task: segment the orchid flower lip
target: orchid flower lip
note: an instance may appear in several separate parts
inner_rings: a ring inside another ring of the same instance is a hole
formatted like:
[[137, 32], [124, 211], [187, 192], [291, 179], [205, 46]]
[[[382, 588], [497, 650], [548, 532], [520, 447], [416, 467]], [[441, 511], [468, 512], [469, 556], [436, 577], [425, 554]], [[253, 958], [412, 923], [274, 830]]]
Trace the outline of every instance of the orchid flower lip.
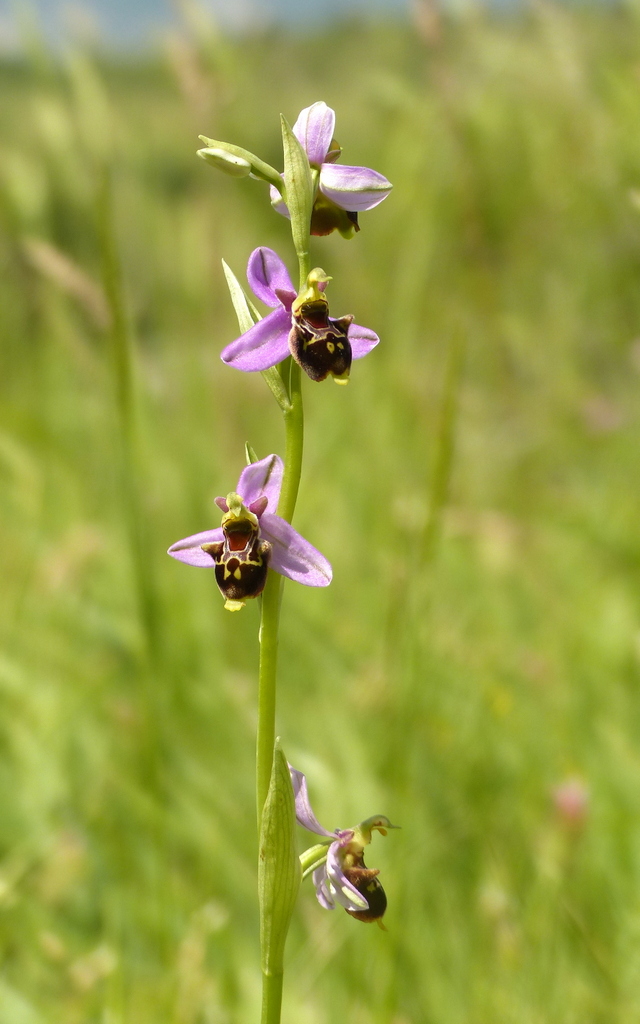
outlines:
[[[324, 324], [319, 328], [310, 322], [305, 312], [305, 302], [297, 304], [297, 293], [284, 263], [274, 251], [266, 247], [261, 247], [253, 251], [248, 261], [247, 276], [252, 292], [273, 310], [224, 348], [221, 354], [223, 362], [245, 372], [263, 371], [283, 361], [294, 350], [306, 373], [314, 379], [319, 380], [336, 371], [336, 380], [347, 374], [352, 360], [364, 357], [380, 342], [378, 336], [370, 329], [356, 324], [346, 317], [335, 319], [329, 318], [324, 293], [326, 275], [317, 268], [311, 273], [307, 290], [316, 294], [324, 309]], [[337, 354], [329, 352], [330, 360], [324, 350], [330, 344], [337, 345], [339, 340], [344, 344], [344, 365], [337, 361]]]
[[[258, 596], [266, 579], [267, 567], [292, 580], [313, 587], [325, 587], [331, 582], [332, 572], [329, 562], [287, 522], [276, 514], [283, 477], [283, 463], [279, 456], [271, 455], [244, 468], [234, 490], [224, 498], [216, 498], [216, 504], [224, 513], [220, 527], [190, 536], [173, 544], [167, 551], [173, 558], [194, 566], [215, 569], [217, 584], [225, 597], [233, 602], [243, 601], [247, 597]], [[245, 584], [250, 592], [242, 593]]]

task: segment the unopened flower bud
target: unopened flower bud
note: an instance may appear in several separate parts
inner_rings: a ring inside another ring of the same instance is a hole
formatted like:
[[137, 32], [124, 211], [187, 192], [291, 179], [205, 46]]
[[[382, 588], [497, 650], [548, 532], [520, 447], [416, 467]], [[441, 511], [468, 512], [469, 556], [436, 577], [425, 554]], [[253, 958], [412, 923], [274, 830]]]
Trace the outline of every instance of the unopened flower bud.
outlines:
[[251, 171], [251, 165], [248, 161], [241, 157], [222, 149], [214, 148], [204, 148], [197, 151], [197, 155], [208, 163], [227, 174], [233, 177], [246, 177], [250, 175]]
[[254, 154], [241, 147], [222, 141], [210, 139], [201, 135], [200, 139], [204, 144], [204, 148], [197, 151], [197, 155], [216, 168], [234, 177], [246, 177], [251, 176], [268, 182], [281, 192], [283, 186], [281, 175], [272, 167]]

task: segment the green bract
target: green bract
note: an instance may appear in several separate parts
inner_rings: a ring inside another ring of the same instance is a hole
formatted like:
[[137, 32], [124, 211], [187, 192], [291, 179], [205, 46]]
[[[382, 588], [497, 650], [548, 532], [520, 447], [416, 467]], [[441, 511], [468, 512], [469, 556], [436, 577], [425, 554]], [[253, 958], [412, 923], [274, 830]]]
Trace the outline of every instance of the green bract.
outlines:
[[[292, 237], [301, 268], [308, 264], [310, 225], [314, 196], [313, 182], [308, 157], [285, 118], [281, 114], [284, 163], [284, 173], [285, 191], [291, 222]], [[306, 272], [300, 282], [300, 288], [305, 285]]]
[[301, 868], [295, 845], [295, 800], [287, 761], [276, 739], [270, 785], [262, 814], [259, 853], [258, 887], [259, 891], [262, 970], [265, 975], [282, 974], [284, 947], [301, 880]]
[[[228, 265], [223, 259], [222, 264], [230, 294], [240, 329], [243, 333], [248, 331], [262, 318], [254, 305], [248, 299], [242, 287]], [[280, 374], [274, 366], [262, 371], [262, 375], [280, 407], [284, 411], [288, 411], [290, 407], [289, 397]], [[257, 458], [248, 461], [258, 461]]]

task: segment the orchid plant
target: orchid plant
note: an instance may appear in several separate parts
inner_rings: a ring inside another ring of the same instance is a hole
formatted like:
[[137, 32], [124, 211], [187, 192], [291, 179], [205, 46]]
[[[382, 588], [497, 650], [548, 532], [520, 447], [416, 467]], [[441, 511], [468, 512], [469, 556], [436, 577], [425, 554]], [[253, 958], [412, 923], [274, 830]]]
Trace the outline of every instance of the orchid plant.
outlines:
[[[329, 561], [291, 526], [301, 476], [304, 432], [302, 371], [315, 383], [331, 376], [338, 383], [348, 383], [352, 361], [368, 354], [380, 341], [372, 329], [356, 325], [351, 314], [332, 319], [325, 293], [330, 277], [319, 267], [311, 269], [310, 237], [337, 231], [347, 239], [359, 231], [358, 213], [374, 208], [388, 196], [392, 186], [382, 174], [368, 168], [336, 164], [341, 151], [334, 137], [335, 113], [323, 101], [302, 110], [292, 129], [282, 117], [284, 164], [283, 175], [247, 149], [201, 136], [205, 146], [197, 155], [233, 177], [250, 177], [268, 183], [273, 208], [289, 218], [299, 273], [299, 288], [294, 287], [285, 263], [271, 248], [257, 247], [249, 257], [247, 276], [252, 293], [272, 311], [262, 317], [227, 264], [223, 264], [241, 334], [220, 353], [224, 363], [245, 372], [261, 372], [284, 416], [285, 458], [273, 454], [261, 459], [247, 446], [247, 461], [234, 490], [214, 501], [222, 514], [220, 525], [175, 542], [167, 551], [173, 558], [192, 566], [211, 569], [228, 611], [240, 611], [250, 599], [260, 599], [257, 759], [258, 871], [263, 989], [261, 1024], [280, 1024], [285, 943], [301, 880], [312, 874], [319, 904], [329, 911], [340, 905], [356, 920], [381, 924], [388, 903], [376, 869], [366, 867], [363, 854], [375, 831], [385, 835], [393, 826], [385, 816], [372, 816], [354, 827], [330, 832], [319, 823], [310, 806], [305, 776], [287, 763], [275, 730], [278, 635], [283, 578], [312, 587], [326, 587], [332, 580]], [[300, 856], [296, 853], [295, 822], [321, 838]]]

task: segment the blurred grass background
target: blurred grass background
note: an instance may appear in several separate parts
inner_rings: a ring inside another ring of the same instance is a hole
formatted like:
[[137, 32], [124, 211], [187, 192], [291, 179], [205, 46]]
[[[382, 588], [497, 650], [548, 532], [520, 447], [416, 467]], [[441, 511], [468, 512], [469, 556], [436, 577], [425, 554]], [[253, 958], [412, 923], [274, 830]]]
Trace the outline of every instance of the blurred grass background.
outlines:
[[261, 379], [224, 368], [218, 352], [237, 332], [220, 265], [223, 256], [240, 277], [255, 245], [272, 245], [293, 265], [287, 223], [271, 211], [261, 184], [224, 178], [194, 158], [197, 133], [238, 142], [280, 167], [278, 120], [321, 98], [336, 108], [344, 162], [374, 166], [395, 182], [393, 197], [362, 219], [357, 239], [317, 239], [312, 260], [331, 274], [332, 314], [352, 313], [384, 339], [374, 355], [355, 366], [350, 387], [306, 386], [307, 448], [296, 526], [334, 563], [335, 582], [326, 593], [286, 586], [282, 631], [279, 730], [291, 761], [307, 772], [318, 817], [332, 829], [383, 812], [404, 829], [370, 848], [390, 899], [386, 933], [320, 909], [307, 882], [289, 942], [284, 1022], [300, 1024], [609, 1024], [640, 1019], [640, 540], [638, 525], [640, 334], [640, 11], [633, 7], [563, 8], [539, 1], [525, 12], [495, 17], [479, 9], [440, 23], [426, 7], [417, 25], [344, 23], [311, 36], [282, 32], [235, 40], [220, 36], [196, 11], [156, 54], [124, 60], [76, 49], [56, 59], [32, 34], [27, 58], [0, 63], [0, 391], [0, 506], [3, 568], [0, 595], [0, 1021], [7, 1024], [238, 1024], [257, 1019], [259, 998], [253, 785], [257, 607], [228, 616], [211, 577], [166, 558], [169, 543], [217, 522], [212, 498], [234, 486], [248, 439], [261, 456], [283, 448], [278, 411]]

